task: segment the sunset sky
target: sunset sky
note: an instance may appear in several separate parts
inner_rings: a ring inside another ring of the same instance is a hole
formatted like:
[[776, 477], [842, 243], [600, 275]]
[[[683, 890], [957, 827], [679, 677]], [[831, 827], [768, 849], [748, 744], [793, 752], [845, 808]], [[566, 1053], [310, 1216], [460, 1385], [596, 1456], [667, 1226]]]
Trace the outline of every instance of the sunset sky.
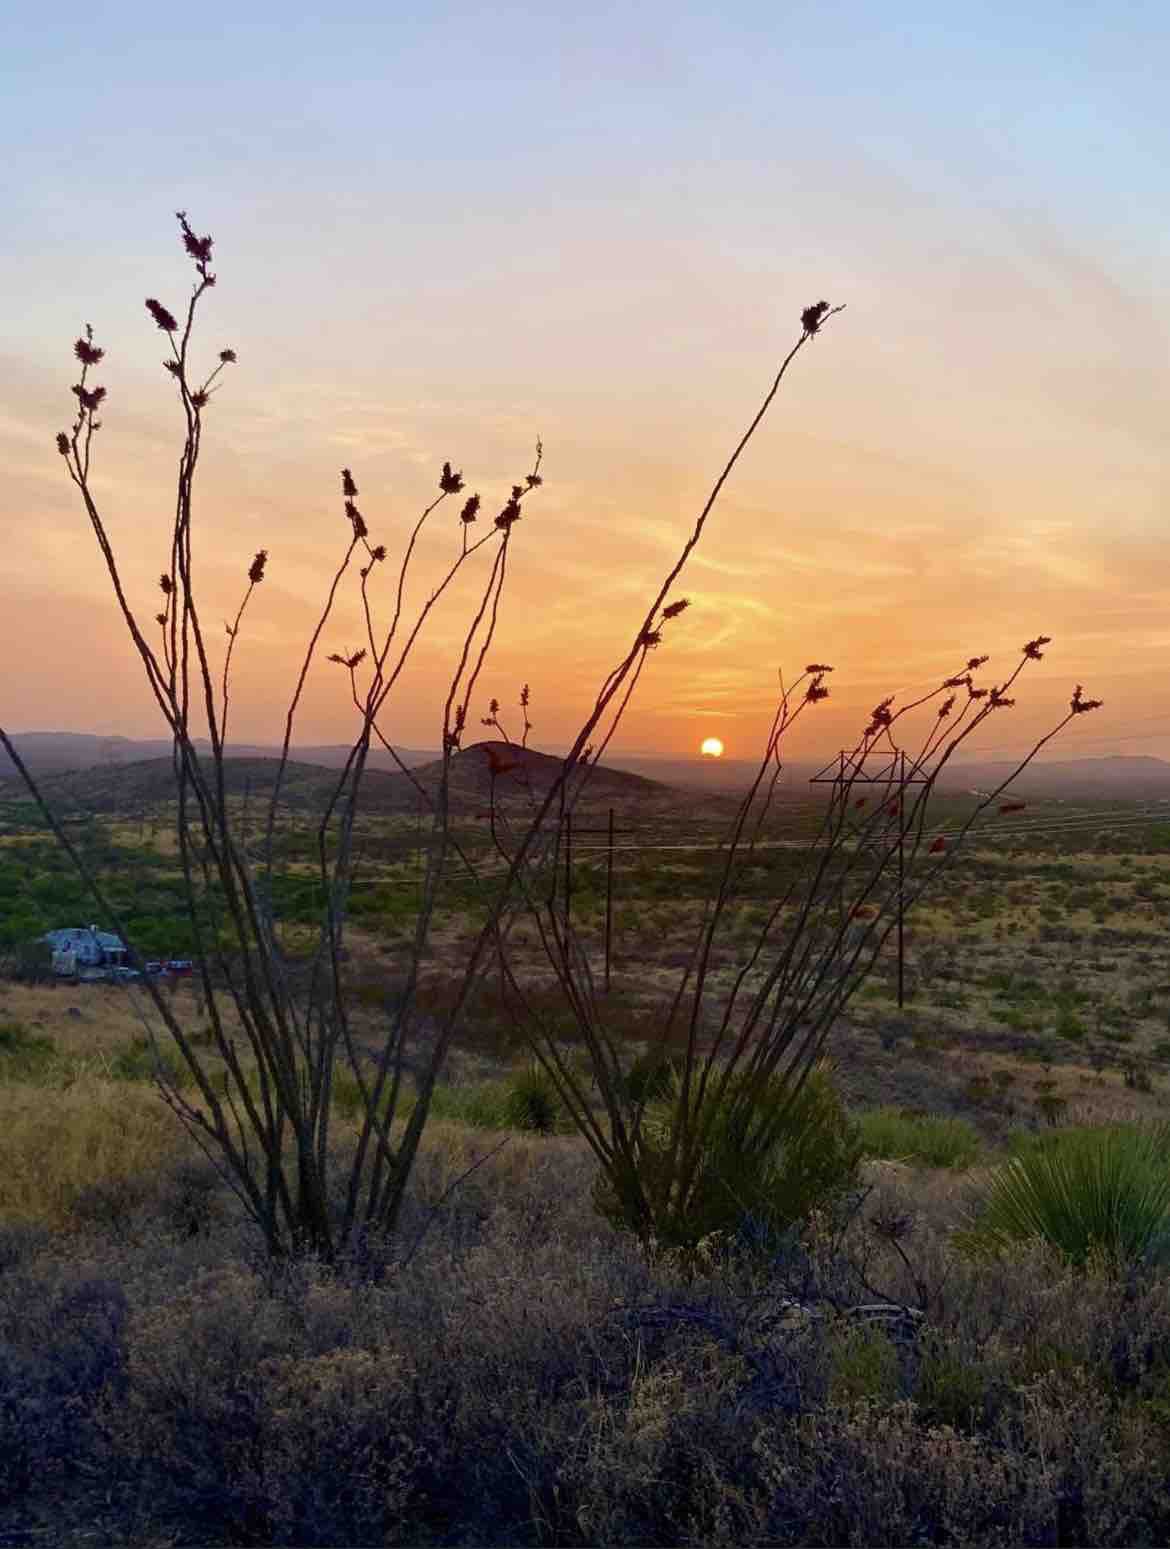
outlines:
[[[537, 747], [563, 747], [631, 635], [813, 300], [848, 305], [804, 351], [729, 487], [677, 592], [694, 602], [653, 657], [614, 752], [688, 753], [718, 735], [731, 757], [751, 756], [769, 719], [778, 668], [833, 663], [833, 694], [791, 748], [803, 757], [850, 741], [876, 699], [920, 688], [984, 651], [1006, 675], [1029, 636], [1055, 637], [1018, 704], [977, 739], [980, 752], [1011, 754], [1060, 715], [1076, 682], [1107, 703], [1061, 742], [1061, 754], [1170, 753], [1170, 314], [1169, 15], [1162, 4], [849, 4], [374, 6], [220, 5], [12, 7], [0, 27], [0, 134], [6, 149], [0, 479], [5, 540], [0, 566], [0, 723], [8, 729], [158, 736], [161, 726], [121, 630], [93, 538], [52, 442], [71, 417], [72, 343], [87, 320], [108, 354], [96, 378], [108, 388], [95, 480], [136, 607], [150, 618], [165, 557], [181, 414], [144, 296], [181, 308], [191, 283], [173, 211], [214, 236], [217, 283], [201, 314], [204, 359], [231, 345], [240, 357], [208, 413], [196, 548], [207, 616], [234, 614], [253, 552], [272, 555], [240, 645], [232, 725], [245, 740], [275, 740], [306, 638], [345, 537], [337, 470], [352, 466], [372, 537], [395, 553], [449, 458], [494, 514], [544, 438], [546, 480], [515, 533], [509, 590], [482, 690], [509, 705], [528, 681]], [[441, 610], [383, 728], [411, 748], [437, 745], [440, 691], [470, 593]], [[337, 669], [322, 664], [309, 682], [298, 740], [344, 741], [354, 726]], [[411, 595], [417, 601], [458, 539], [457, 505], [442, 509]], [[362, 644], [353, 586], [322, 639], [326, 653]]]

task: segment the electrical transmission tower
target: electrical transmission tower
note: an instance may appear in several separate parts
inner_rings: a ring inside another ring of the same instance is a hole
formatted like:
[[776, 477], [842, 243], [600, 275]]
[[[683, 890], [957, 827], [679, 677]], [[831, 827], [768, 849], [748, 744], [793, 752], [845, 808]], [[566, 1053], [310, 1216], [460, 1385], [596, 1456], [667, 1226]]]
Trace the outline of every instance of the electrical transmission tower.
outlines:
[[897, 894], [896, 898], [897, 972], [897, 1002], [900, 1010], [905, 1005], [905, 953], [904, 931], [905, 909], [905, 793], [908, 786], [928, 784], [929, 776], [921, 772], [917, 764], [909, 763], [905, 752], [901, 750], [877, 755], [886, 761], [878, 772], [867, 772], [863, 766], [876, 750], [871, 749], [866, 753], [841, 751], [838, 758], [810, 779], [810, 784], [826, 784], [831, 786], [829, 818], [839, 806], [843, 822], [855, 786], [885, 785], [887, 794], [882, 798], [890, 820], [884, 831], [866, 833], [859, 841], [863, 848], [878, 849], [889, 843], [889, 824], [897, 823]]

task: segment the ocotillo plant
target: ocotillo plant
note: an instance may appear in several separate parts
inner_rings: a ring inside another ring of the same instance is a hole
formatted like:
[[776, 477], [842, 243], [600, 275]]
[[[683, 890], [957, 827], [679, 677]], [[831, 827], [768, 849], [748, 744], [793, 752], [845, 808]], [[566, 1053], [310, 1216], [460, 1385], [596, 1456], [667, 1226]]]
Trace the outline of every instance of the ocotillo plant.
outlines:
[[[444, 462], [436, 496], [421, 513], [397, 562], [389, 623], [378, 628], [374, 597], [379, 574], [391, 563], [386, 546], [372, 542], [351, 470], [342, 470], [340, 494], [345, 536], [321, 612], [311, 631], [286, 711], [283, 743], [258, 852], [249, 849], [227, 791], [228, 725], [233, 655], [247, 611], [267, 574], [268, 550], [256, 553], [217, 669], [196, 581], [196, 481], [209, 407], [237, 353], [224, 348], [206, 375], [196, 367], [195, 326], [200, 305], [213, 285], [211, 237], [199, 236], [180, 212], [181, 239], [195, 269], [195, 282], [181, 319], [154, 297], [145, 306], [167, 343], [166, 368], [185, 417], [173, 522], [165, 535], [158, 610], [146, 618], [128, 593], [92, 477], [94, 450], [107, 389], [91, 381], [105, 354], [89, 325], [73, 347], [81, 368], [74, 423], [57, 435], [57, 449], [89, 517], [122, 617], [156, 703], [173, 739], [178, 851], [213, 1049], [224, 1067], [219, 1080], [170, 1001], [147, 979], [157, 1049], [161, 1022], [194, 1080], [192, 1096], [158, 1060], [158, 1083], [174, 1111], [222, 1169], [275, 1255], [305, 1248], [329, 1257], [360, 1228], [394, 1226], [422, 1122], [395, 1148], [389, 1129], [399, 1111], [413, 992], [439, 885], [452, 850], [448, 808], [448, 772], [495, 631], [515, 528], [525, 498], [541, 485], [539, 443], [535, 464], [478, 538], [479, 494], [455, 502], [465, 489], [462, 475]], [[341, 975], [342, 936], [353, 863], [354, 822], [371, 741], [394, 751], [380, 727], [395, 688], [437, 605], [463, 571], [479, 564], [479, 588], [452, 664], [442, 712], [442, 769], [432, 806], [433, 832], [407, 971], [407, 989], [389, 1025], [375, 1075], [357, 1057]], [[343, 669], [358, 716], [358, 733], [315, 831], [323, 910], [307, 988], [297, 988], [276, 934], [271, 901], [274, 836], [297, 710], [341, 585], [357, 569], [366, 647], [328, 658]], [[331, 1090], [338, 1061], [346, 1063], [362, 1094], [363, 1122], [339, 1220], [329, 1198]], [[404, 594], [421, 533], [442, 508], [456, 511], [454, 553], [422, 605], [408, 611]], [[127, 934], [94, 876], [87, 878], [110, 923]], [[84, 873], [84, 862], [42, 801], [47, 818]], [[41, 796], [8, 737], [3, 743], [38, 800]]]
[[[216, 278], [211, 269], [213, 243], [178, 214], [183, 245], [195, 268], [195, 284], [180, 318], [154, 297], [145, 306], [169, 348], [163, 364], [178, 398], [184, 425], [173, 519], [162, 541], [161, 606], [148, 618], [129, 596], [90, 471], [107, 390], [91, 380], [104, 355], [88, 324], [73, 349], [81, 368], [72, 427], [57, 434], [57, 449], [87, 513], [127, 632], [173, 743], [179, 855], [213, 1049], [224, 1069], [216, 1074], [170, 1002], [148, 981], [160, 1087], [175, 1113], [221, 1168], [275, 1255], [306, 1249], [330, 1258], [362, 1231], [394, 1232], [436, 1082], [459, 1024], [528, 896], [527, 880], [555, 851], [567, 780], [595, 744], [603, 752], [633, 694], [649, 656], [686, 603], [666, 600], [702, 535], [725, 482], [773, 402], [790, 364], [834, 312], [824, 301], [804, 309], [798, 338], [781, 363], [763, 402], [725, 465], [671, 569], [657, 589], [623, 659], [605, 679], [555, 780], [508, 854], [502, 883], [493, 882], [487, 914], [425, 1053], [406, 1127], [391, 1140], [392, 1126], [403, 1115], [407, 1044], [418, 1025], [417, 986], [441, 881], [458, 847], [450, 822], [449, 775], [495, 633], [507, 576], [509, 551], [525, 500], [542, 483], [540, 444], [532, 470], [514, 486], [484, 536], [473, 540], [482, 500], [473, 493], [458, 508], [455, 554], [421, 607], [411, 614], [404, 601], [421, 531], [444, 503], [464, 492], [462, 475], [444, 462], [435, 499], [423, 510], [400, 557], [388, 625], [376, 624], [375, 588], [389, 557], [386, 546], [372, 543], [351, 470], [340, 475], [346, 540], [305, 650], [288, 705], [282, 748], [258, 850], [252, 851], [229, 798], [228, 727], [233, 656], [246, 613], [268, 570], [269, 550], [254, 554], [220, 667], [211, 648], [197, 581], [195, 489], [209, 407], [237, 353], [223, 348], [206, 375], [196, 368], [196, 315]], [[442, 764], [435, 795], [422, 792], [432, 816], [424, 880], [402, 987], [393, 1002], [373, 1075], [355, 1047], [342, 973], [342, 943], [354, 857], [354, 824], [372, 742], [395, 754], [382, 723], [407, 661], [422, 646], [434, 606], [479, 554], [486, 569], [450, 669], [441, 718]], [[322, 913], [307, 986], [295, 983], [275, 928], [271, 899], [274, 838], [297, 712], [340, 588], [356, 570], [366, 641], [360, 649], [329, 655], [346, 676], [357, 719], [357, 735], [315, 832]], [[341, 1210], [331, 1206], [331, 1091], [338, 1063], [348, 1068], [360, 1094], [360, 1131], [344, 1183]], [[87, 881], [107, 921], [126, 936], [125, 926], [46, 803], [3, 730], [0, 739]], [[170, 1076], [161, 1052], [168, 1035], [194, 1081], [192, 1096]]]
[[[759, 863], [757, 843], [776, 789], [785, 738], [798, 718], [828, 696], [828, 665], [813, 662], [781, 695], [757, 771], [728, 836], [719, 880], [694, 941], [691, 957], [657, 1024], [663, 1054], [674, 1053], [677, 1073], [672, 1119], [665, 1131], [645, 1126], [645, 1098], [631, 1086], [618, 1043], [608, 1035], [606, 999], [597, 993], [587, 953], [565, 915], [530, 886], [524, 903], [572, 1016], [572, 1033], [584, 1046], [604, 1116], [593, 1111], [573, 1056], [546, 1018], [541, 1018], [511, 965], [503, 932], [497, 945], [514, 1015], [600, 1165], [606, 1210], [649, 1244], [684, 1245], [712, 1216], [711, 1195], [727, 1191], [727, 1136], [733, 1137], [738, 1172], [774, 1167], [777, 1148], [800, 1117], [802, 1089], [824, 1054], [829, 1034], [900, 920], [946, 871], [969, 833], [998, 803], [1010, 782], [1066, 724], [1099, 706], [1077, 685], [1065, 714], [951, 835], [929, 831], [927, 812], [940, 775], [965, 742], [992, 715], [1013, 707], [1015, 685], [1027, 663], [1040, 659], [1050, 640], [1044, 635], [1029, 641], [1006, 679], [980, 687], [974, 676], [989, 660], [976, 656], [928, 693], [896, 709], [892, 696], [876, 706], [855, 747], [842, 756], [836, 790], [818, 831], [770, 902], [764, 923], [728, 989], [711, 972], [746, 867]], [[900, 737], [918, 718], [927, 724], [911, 750]], [[726, 1193], [723, 1216], [733, 1223], [739, 1202]]]

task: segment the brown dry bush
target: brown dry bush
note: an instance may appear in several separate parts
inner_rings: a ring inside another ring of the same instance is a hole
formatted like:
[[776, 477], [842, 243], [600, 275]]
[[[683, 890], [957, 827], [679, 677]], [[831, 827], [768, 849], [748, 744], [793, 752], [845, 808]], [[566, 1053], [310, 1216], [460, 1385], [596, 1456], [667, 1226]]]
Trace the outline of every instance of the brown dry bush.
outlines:
[[[196, 1237], [160, 1230], [115, 1243], [97, 1236], [27, 1242], [0, 1277], [0, 1336], [5, 1414], [0, 1459], [10, 1491], [0, 1525], [50, 1523], [62, 1543], [100, 1526], [106, 1542], [560, 1544], [1117, 1544], [1164, 1541], [1170, 1528], [1170, 1283], [1165, 1274], [1074, 1273], [1041, 1249], [988, 1265], [954, 1257], [947, 1240], [950, 1195], [906, 1225], [916, 1194], [893, 1170], [858, 1207], [791, 1236], [769, 1259], [730, 1256], [685, 1278], [597, 1220], [587, 1200], [596, 1165], [579, 1139], [512, 1139], [451, 1195], [446, 1190], [487, 1148], [472, 1132], [436, 1124], [421, 1153], [403, 1215], [407, 1239], [427, 1228], [409, 1262], [274, 1265], [250, 1249], [245, 1223], [218, 1216]], [[849, 1309], [880, 1294], [914, 1304], [928, 1285], [928, 1318], [866, 1326]]]

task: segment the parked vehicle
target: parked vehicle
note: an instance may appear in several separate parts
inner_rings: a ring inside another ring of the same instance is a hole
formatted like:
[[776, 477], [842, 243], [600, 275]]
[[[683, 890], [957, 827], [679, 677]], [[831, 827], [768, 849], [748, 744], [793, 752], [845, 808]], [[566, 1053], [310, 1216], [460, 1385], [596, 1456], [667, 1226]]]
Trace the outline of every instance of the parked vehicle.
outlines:
[[167, 964], [160, 960], [147, 960], [143, 967], [143, 972], [149, 976], [161, 976], [165, 975], [170, 971]]
[[141, 971], [129, 966], [119, 965], [110, 968], [107, 972], [110, 979], [115, 982], [125, 982], [140, 979], [142, 975]]
[[175, 975], [188, 976], [193, 973], [194, 963], [189, 959], [169, 959], [165, 965], [165, 971]]

